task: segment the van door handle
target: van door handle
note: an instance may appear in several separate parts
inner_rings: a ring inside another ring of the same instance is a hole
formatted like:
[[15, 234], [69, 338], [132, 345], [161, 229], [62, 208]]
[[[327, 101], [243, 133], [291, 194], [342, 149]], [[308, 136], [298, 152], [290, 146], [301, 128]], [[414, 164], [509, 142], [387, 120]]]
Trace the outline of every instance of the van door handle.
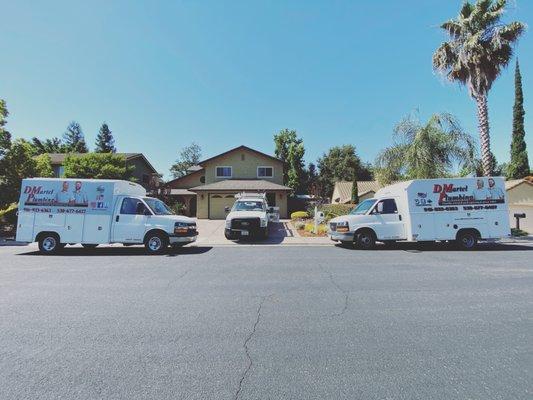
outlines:
[[119, 223], [119, 215], [117, 215], [115, 219], [117, 223], [118, 221]]
[[399, 215], [399, 220], [402, 221], [402, 217], [403, 216]]

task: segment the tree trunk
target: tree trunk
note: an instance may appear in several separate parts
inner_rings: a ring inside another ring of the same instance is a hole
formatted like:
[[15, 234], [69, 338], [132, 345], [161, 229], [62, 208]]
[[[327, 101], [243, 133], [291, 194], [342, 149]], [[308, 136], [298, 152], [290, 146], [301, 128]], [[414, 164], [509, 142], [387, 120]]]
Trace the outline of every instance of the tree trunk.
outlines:
[[492, 158], [490, 148], [490, 135], [488, 113], [488, 108], [487, 99], [486, 95], [480, 95], [476, 98], [478, 113], [478, 125], [480, 140], [483, 172], [484, 176], [490, 176], [493, 174], [492, 167]]

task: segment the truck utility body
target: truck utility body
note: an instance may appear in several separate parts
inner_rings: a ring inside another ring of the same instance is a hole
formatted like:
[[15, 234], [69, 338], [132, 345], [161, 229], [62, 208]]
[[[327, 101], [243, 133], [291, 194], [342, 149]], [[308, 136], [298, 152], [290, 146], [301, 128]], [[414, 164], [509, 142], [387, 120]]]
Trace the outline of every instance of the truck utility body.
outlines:
[[145, 188], [133, 182], [116, 180], [64, 179], [51, 179], [32, 178], [23, 180], [19, 205], [16, 240], [24, 242], [39, 242], [40, 250], [44, 253], [53, 253], [68, 244], [80, 243], [86, 247], [95, 247], [100, 244], [119, 243], [128, 244], [144, 244], [150, 253], [162, 252], [169, 244], [177, 246], [196, 241], [197, 232], [195, 221], [187, 217], [174, 215], [163, 202], [155, 198], [147, 197]]
[[404, 181], [384, 188], [378, 191], [373, 199], [364, 200], [349, 214], [332, 219], [329, 224], [329, 235], [332, 240], [348, 244], [354, 243], [361, 248], [372, 248], [377, 240], [388, 243], [398, 241], [416, 242], [421, 241], [456, 241], [462, 247], [468, 249], [474, 248], [479, 239], [495, 239], [510, 236], [510, 230], [507, 201], [503, 178], [485, 178], [448, 178]]
[[231, 209], [227, 209], [228, 214], [225, 221], [225, 237], [229, 240], [233, 240], [245, 237], [253, 237], [268, 238], [269, 222], [273, 222], [279, 220], [279, 214], [276, 214], [275, 208], [268, 206], [265, 193], [240, 193], [236, 195], [236, 200]]

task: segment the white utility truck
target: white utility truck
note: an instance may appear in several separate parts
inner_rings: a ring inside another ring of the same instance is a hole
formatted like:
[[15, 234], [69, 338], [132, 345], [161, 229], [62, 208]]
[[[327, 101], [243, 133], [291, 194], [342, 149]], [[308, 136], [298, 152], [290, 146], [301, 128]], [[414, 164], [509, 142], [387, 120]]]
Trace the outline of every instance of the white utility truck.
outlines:
[[187, 217], [174, 215], [164, 203], [158, 199], [146, 196], [146, 190], [140, 185], [132, 182], [117, 180], [33, 178], [23, 180], [19, 205], [16, 240], [23, 242], [38, 242], [40, 251], [44, 254], [52, 254], [63, 248], [67, 244], [81, 243], [84, 247], [93, 248], [100, 244], [121, 243], [127, 245], [144, 244], [148, 253], [154, 254], [163, 252], [169, 245], [178, 246], [196, 241], [197, 232], [195, 220]]
[[350, 214], [333, 218], [329, 224], [329, 235], [332, 240], [356, 246], [363, 249], [373, 248], [377, 240], [387, 244], [399, 241], [415, 242], [430, 241], [455, 241], [462, 249], [473, 249], [479, 240], [500, 238], [510, 236], [510, 227], [505, 187], [503, 177], [485, 178], [448, 178], [405, 181], [380, 189], [373, 198], [362, 201]]
[[247, 237], [258, 237], [264, 239], [268, 238], [269, 230], [269, 223], [279, 221], [279, 214], [275, 207], [268, 207], [265, 193], [247, 193], [243, 192], [236, 195], [236, 200], [231, 209], [228, 206], [225, 211], [228, 212], [225, 222], [225, 235], [226, 239], [231, 240]]

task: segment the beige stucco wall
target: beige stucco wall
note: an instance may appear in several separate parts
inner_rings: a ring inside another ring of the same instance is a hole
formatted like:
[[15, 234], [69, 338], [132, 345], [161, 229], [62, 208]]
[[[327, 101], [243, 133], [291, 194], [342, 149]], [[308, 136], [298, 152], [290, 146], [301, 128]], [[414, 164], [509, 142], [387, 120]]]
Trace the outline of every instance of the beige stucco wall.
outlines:
[[[228, 178], [215, 178], [215, 168], [218, 166], [232, 166], [232, 175], [231, 179], [258, 179], [257, 174], [257, 166], [273, 167], [273, 178], [260, 178], [282, 185], [283, 183], [283, 163], [281, 162], [244, 149], [240, 149], [208, 162], [204, 165], [206, 180], [206, 184], [217, 182]], [[244, 154], [244, 160], [242, 159]]]
[[523, 182], [507, 191], [509, 204], [509, 208], [510, 224], [513, 229], [516, 225], [516, 221], [514, 217], [514, 213], [526, 213], [526, 218], [520, 220], [520, 225], [521, 229], [533, 235], [533, 185], [526, 182]]
[[208, 203], [209, 193], [201, 192], [197, 194], [197, 215], [196, 213], [197, 218], [202, 219], [207, 219], [208, 217]]
[[204, 184], [200, 180], [203, 175], [204, 175], [204, 171], [198, 171], [185, 176], [179, 179], [168, 183], [168, 187], [175, 189], [189, 189], [193, 187], [199, 186]]

